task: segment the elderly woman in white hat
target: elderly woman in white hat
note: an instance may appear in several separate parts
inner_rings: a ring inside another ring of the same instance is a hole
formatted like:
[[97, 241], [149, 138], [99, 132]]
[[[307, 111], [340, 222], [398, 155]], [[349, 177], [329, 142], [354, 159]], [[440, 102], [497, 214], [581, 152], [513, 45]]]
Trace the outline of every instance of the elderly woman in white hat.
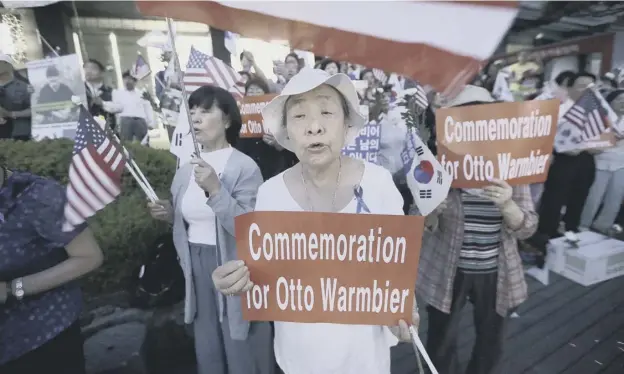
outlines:
[[[501, 372], [499, 366], [505, 334], [505, 323], [511, 312], [527, 298], [527, 287], [516, 240], [528, 239], [537, 229], [537, 216], [528, 185], [511, 186], [503, 180], [492, 180], [491, 185], [478, 189], [452, 189], [445, 202], [434, 212], [427, 217], [428, 230], [424, 233], [419, 266], [417, 290], [427, 304], [428, 330], [427, 350], [440, 373], [455, 374], [462, 372], [474, 374], [492, 374]], [[472, 302], [476, 333], [476, 341], [467, 370], [461, 371], [458, 359], [458, 338], [463, 332], [459, 323], [464, 307], [468, 301]], [[459, 95], [444, 105], [450, 107], [485, 105], [495, 102], [490, 93], [484, 88], [470, 85], [465, 87]]]
[[[355, 88], [346, 74], [329, 75], [326, 71], [305, 68], [290, 80], [280, 95], [265, 107], [262, 113], [265, 127], [282, 147], [295, 153], [301, 162], [266, 182], [259, 188], [255, 210], [260, 211], [304, 211], [346, 213], [363, 213], [403, 215], [403, 200], [395, 186], [389, 172], [379, 166], [340, 155], [342, 148], [357, 135], [367, 121], [359, 112], [359, 102]], [[398, 327], [275, 322], [274, 348], [277, 362], [285, 373], [390, 374], [390, 347], [396, 345], [399, 339], [410, 340], [407, 325], [402, 321]], [[248, 270], [242, 263], [230, 262], [219, 267], [212, 275], [217, 287], [226, 294], [244, 292], [252, 287]], [[418, 312], [414, 304], [414, 322], [418, 324]]]

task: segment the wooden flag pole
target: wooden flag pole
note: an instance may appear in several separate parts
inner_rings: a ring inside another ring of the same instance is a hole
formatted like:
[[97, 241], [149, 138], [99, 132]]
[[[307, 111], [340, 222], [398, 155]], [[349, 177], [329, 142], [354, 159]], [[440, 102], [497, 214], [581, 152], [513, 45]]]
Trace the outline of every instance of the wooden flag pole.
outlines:
[[[200, 150], [192, 124], [192, 119], [188, 102], [188, 97], [186, 89], [183, 78], [180, 79], [181, 91], [184, 108], [186, 112], [189, 123], [189, 129], [193, 143], [196, 155], [198, 157], [201, 155]], [[178, 74], [181, 78], [181, 67], [175, 43], [175, 37], [173, 27], [173, 22], [171, 18], [167, 18], [167, 23], [169, 32], [168, 34], [172, 49], [172, 55], [174, 62], [175, 74]]]

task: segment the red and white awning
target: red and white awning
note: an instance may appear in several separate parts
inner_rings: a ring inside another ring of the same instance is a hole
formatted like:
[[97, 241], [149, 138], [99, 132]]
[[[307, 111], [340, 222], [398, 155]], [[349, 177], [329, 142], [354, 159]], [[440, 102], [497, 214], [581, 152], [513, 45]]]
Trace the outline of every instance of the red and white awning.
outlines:
[[309, 51], [341, 61], [346, 61], [401, 74], [414, 78], [447, 94], [469, 81], [496, 49], [517, 14], [517, 2], [478, 2], [366, 1], [362, 2], [334, 1], [137, 1], [137, 6], [143, 14], [204, 23], [215, 28], [234, 32], [246, 37], [267, 40], [288, 40], [292, 48]]

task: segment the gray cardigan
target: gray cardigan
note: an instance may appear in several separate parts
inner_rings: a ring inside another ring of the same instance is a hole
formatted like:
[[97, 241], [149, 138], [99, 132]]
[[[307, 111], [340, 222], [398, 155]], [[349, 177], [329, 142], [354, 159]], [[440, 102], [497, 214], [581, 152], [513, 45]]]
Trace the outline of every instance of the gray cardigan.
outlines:
[[[258, 187], [264, 182], [259, 168], [251, 158], [234, 148], [220, 177], [221, 183], [221, 189], [219, 193], [210, 196], [206, 202], [213, 210], [216, 216], [217, 242], [219, 265], [237, 258], [234, 225], [234, 217], [254, 210]], [[190, 324], [194, 321], [196, 310], [191, 261], [186, 224], [181, 211], [182, 199], [186, 192], [194, 169], [192, 164], [185, 164], [179, 168], [175, 175], [171, 188], [172, 202], [174, 209], [173, 236], [174, 242], [184, 274], [186, 287], [185, 306], [185, 322]], [[246, 340], [250, 323], [242, 319], [241, 300], [239, 296], [221, 296], [219, 302], [220, 318], [222, 317], [226, 307], [231, 337], [237, 340]]]

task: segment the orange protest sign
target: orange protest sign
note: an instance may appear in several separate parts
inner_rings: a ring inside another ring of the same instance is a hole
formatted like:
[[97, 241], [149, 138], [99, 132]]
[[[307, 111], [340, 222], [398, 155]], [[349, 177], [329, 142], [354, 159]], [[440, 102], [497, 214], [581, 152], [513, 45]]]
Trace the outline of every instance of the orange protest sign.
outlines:
[[240, 133], [240, 138], [261, 138], [264, 134], [263, 124], [261, 110], [277, 95], [271, 94], [272, 95], [250, 96], [245, 96], [240, 103], [240, 110], [242, 118], [242, 125]]
[[413, 216], [296, 212], [253, 212], [236, 217], [235, 224], [238, 258], [244, 260], [249, 269], [255, 287], [242, 296], [243, 317], [248, 320], [381, 325], [395, 325], [401, 319], [410, 321], [425, 217]]
[[436, 125], [438, 158], [443, 166], [453, 177], [452, 188], [478, 188], [488, 184], [490, 179], [506, 180], [511, 185], [538, 183], [545, 181], [550, 164], [557, 124], [559, 107], [559, 100], [546, 100], [502, 103], [438, 109], [436, 113]]

